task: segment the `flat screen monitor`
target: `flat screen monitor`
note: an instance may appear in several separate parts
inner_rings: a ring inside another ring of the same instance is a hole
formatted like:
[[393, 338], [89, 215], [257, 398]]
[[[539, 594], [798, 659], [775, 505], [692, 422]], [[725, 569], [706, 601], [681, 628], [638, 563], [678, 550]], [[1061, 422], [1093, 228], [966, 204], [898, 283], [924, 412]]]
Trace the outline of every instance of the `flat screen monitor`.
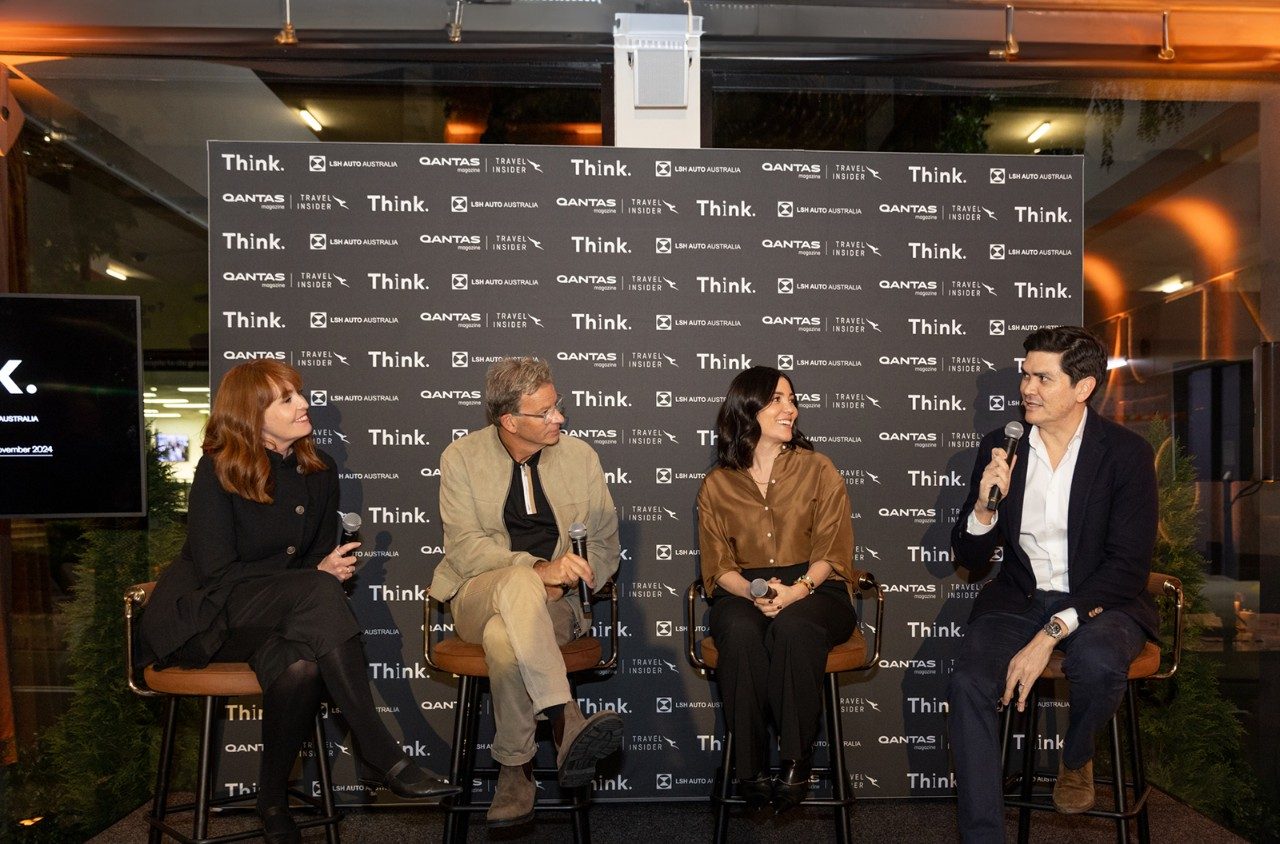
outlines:
[[146, 454], [142, 407], [140, 304], [137, 296], [59, 296], [23, 294], [0, 297], [0, 518], [46, 518], [143, 515], [146, 510], [144, 461]]

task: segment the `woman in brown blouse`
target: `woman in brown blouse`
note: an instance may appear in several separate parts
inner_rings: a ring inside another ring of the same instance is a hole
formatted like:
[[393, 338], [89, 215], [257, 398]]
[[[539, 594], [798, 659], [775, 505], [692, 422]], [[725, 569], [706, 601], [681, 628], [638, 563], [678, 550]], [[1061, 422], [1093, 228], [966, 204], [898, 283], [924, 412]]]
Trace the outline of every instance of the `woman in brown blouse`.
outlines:
[[[824, 670], [828, 649], [850, 638], [856, 622], [851, 596], [853, 542], [850, 507], [843, 479], [828, 458], [817, 453], [795, 424], [799, 414], [791, 380], [775, 368], [756, 366], [741, 372], [732, 382], [717, 419], [717, 466], [706, 476], [698, 495], [702, 578], [711, 600], [710, 625], [719, 653], [717, 676], [728, 724], [734, 735], [734, 758], [740, 793], [756, 808], [771, 801], [779, 813], [794, 807], [807, 793], [813, 745], [820, 727]], [[776, 779], [769, 777], [766, 766], [770, 723], [777, 733], [782, 764]], [[752, 598], [752, 580], [766, 580], [772, 594]]]

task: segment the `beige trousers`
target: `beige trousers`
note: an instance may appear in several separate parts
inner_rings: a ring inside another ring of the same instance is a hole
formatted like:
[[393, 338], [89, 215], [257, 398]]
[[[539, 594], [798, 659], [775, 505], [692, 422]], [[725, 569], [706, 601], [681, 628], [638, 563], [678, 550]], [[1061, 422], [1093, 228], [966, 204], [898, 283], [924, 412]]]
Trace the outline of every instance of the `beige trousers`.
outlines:
[[548, 707], [569, 702], [572, 698], [560, 646], [572, 639], [573, 609], [567, 600], [549, 601], [542, 581], [531, 568], [516, 565], [483, 573], [466, 581], [450, 603], [458, 636], [465, 641], [482, 645], [488, 667], [496, 730], [491, 752], [494, 759], [501, 765], [518, 766], [535, 757], [534, 733], [538, 714]]

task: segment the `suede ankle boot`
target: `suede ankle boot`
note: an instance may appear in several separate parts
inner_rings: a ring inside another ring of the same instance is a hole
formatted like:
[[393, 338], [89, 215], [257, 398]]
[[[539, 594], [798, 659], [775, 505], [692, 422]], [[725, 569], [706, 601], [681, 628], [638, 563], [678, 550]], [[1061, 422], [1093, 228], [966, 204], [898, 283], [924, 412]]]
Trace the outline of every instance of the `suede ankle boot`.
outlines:
[[518, 766], [501, 765], [494, 797], [486, 816], [488, 826], [497, 828], [513, 826], [525, 823], [532, 819], [536, 788], [532, 773], [533, 763], [530, 761]]

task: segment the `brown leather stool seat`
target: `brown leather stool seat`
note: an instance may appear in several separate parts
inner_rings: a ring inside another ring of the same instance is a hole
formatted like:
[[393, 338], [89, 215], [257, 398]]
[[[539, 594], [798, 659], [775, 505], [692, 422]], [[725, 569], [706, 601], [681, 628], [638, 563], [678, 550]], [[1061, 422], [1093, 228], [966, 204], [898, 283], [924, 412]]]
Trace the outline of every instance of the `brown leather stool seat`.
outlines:
[[[432, 650], [432, 659], [439, 670], [461, 676], [488, 677], [488, 668], [485, 661], [483, 647], [478, 644], [467, 643], [457, 637], [448, 637], [435, 644]], [[571, 641], [560, 648], [566, 664], [567, 671], [571, 673], [595, 668], [600, 661], [603, 650], [600, 640], [594, 637], [588, 636]]]
[[[860, 630], [855, 630], [849, 640], [834, 647], [828, 652], [825, 672], [831, 674], [857, 670], [864, 667], [867, 650], [865, 638]], [[713, 638], [708, 636], [700, 640], [701, 659], [712, 670], [718, 666], [718, 651]]]
[[212, 663], [201, 669], [168, 668], [157, 671], [152, 665], [143, 670], [143, 679], [147, 688], [155, 692], [171, 695], [202, 696], [255, 696], [261, 694], [261, 689], [255, 674], [247, 663]]

